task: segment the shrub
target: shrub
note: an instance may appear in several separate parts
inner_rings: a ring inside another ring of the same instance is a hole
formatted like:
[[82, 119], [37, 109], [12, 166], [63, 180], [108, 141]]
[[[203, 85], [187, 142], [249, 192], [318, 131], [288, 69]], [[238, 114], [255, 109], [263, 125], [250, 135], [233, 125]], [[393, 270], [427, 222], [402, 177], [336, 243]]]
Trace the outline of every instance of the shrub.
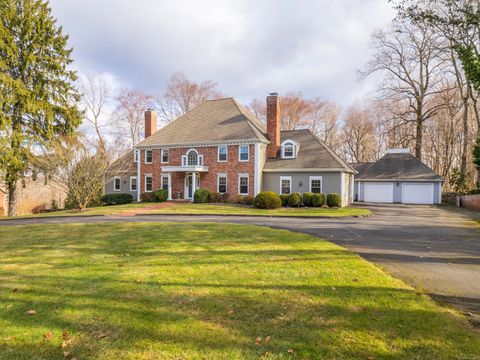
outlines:
[[254, 199], [253, 205], [257, 208], [264, 209], [274, 209], [279, 208], [282, 206], [282, 202], [278, 194], [277, 194], [273, 192], [260, 192]]
[[126, 204], [130, 203], [134, 200], [133, 199], [132, 195], [128, 194], [109, 194], [102, 196], [101, 200], [104, 205], [109, 205]]
[[144, 202], [153, 202], [155, 201], [154, 197], [154, 193], [150, 192], [146, 193], [142, 193], [141, 196], [141, 201]]
[[340, 207], [341, 205], [341, 199], [339, 194], [335, 193], [331, 193], [327, 195], [327, 203], [328, 207]]
[[445, 192], [443, 193], [442, 194], [442, 203], [446, 204], [455, 205], [456, 205], [456, 199], [458, 195], [456, 192]]
[[199, 189], [195, 191], [194, 196], [194, 203], [206, 203], [208, 202], [212, 195], [211, 191], [206, 189]]
[[168, 191], [164, 189], [159, 189], [153, 193], [153, 200], [156, 202], [164, 202], [168, 200]]
[[322, 207], [325, 203], [325, 195], [321, 193], [316, 193], [312, 194], [312, 206], [315, 207]]
[[288, 203], [289, 207], [300, 207], [302, 204], [302, 196], [300, 193], [296, 192], [289, 195]]
[[254, 201], [254, 197], [249, 195], [246, 195], [245, 197], [244, 195], [241, 201], [242, 204], [245, 205], [252, 205]]
[[209, 203], [218, 203], [222, 202], [221, 199], [221, 194], [217, 192], [211, 192], [210, 196], [208, 200]]
[[310, 192], [307, 192], [303, 194], [303, 204], [306, 206], [313, 206], [312, 200], [313, 202], [313, 196], [314, 194]]
[[467, 194], [470, 195], [475, 195], [480, 194], [480, 189], [472, 189], [468, 191]]
[[283, 207], [287, 207], [288, 206], [289, 196], [288, 194], [281, 194], [280, 197], [282, 204]]

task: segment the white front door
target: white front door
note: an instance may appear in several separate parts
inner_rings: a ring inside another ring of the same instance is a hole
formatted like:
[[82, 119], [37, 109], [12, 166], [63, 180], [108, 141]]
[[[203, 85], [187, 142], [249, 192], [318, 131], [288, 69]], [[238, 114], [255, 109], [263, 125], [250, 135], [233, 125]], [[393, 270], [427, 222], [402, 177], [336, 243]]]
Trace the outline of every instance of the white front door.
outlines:
[[365, 182], [364, 193], [364, 202], [381, 203], [393, 203], [393, 183], [385, 182], [387, 183], [379, 182]]
[[[194, 194], [193, 185], [193, 179], [192, 174], [189, 174], [185, 176], [185, 180], [184, 199], [192, 199]], [[195, 183], [195, 190], [199, 189], [200, 185], [200, 181], [199, 176], [200, 175], [196, 174]]]
[[432, 183], [404, 183], [402, 190], [402, 203], [411, 204], [434, 204], [434, 187]]

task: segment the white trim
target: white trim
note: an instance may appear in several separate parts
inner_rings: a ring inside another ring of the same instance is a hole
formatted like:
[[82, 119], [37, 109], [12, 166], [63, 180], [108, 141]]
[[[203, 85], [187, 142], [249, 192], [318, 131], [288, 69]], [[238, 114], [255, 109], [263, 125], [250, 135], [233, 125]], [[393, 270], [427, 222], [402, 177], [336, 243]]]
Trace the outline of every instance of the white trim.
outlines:
[[142, 145], [141, 143], [136, 145], [137, 148], [146, 149], [159, 149], [167, 147], [170, 148], [175, 148], [210, 147], [225, 144], [230, 145], [249, 144], [262, 143], [267, 145], [271, 142], [267, 140], [257, 139], [245, 139], [241, 140], [224, 140], [207, 142], [191, 143], [176, 143], [160, 145]]
[[291, 194], [292, 192], [292, 176], [280, 176], [280, 181], [279, 194], [283, 194], [282, 189], [282, 181], [284, 180], [288, 180], [289, 182], [289, 193], [287, 194]]
[[309, 192], [312, 192], [312, 188], [311, 184], [312, 180], [319, 180], [321, 181], [320, 192], [321, 193], [323, 193], [323, 176], [309, 176]]
[[161, 168], [162, 172], [208, 172], [209, 168], [208, 166], [202, 166], [198, 165], [200, 166], [162, 166]]
[[[200, 188], [200, 175], [195, 173], [196, 172], [191, 172], [193, 173], [185, 174], [184, 181], [184, 200], [189, 200], [193, 201], [194, 199], [194, 195], [196, 190]], [[192, 196], [188, 198], [188, 194], [187, 179], [188, 177], [192, 177]], [[198, 176], [198, 182], [196, 181]]]
[[[145, 150], [144, 153], [144, 163], [147, 164], [152, 164], [153, 160], [153, 150]], [[152, 156], [152, 160], [151, 162], [147, 162], [147, 152], [151, 152]]]
[[419, 182], [438, 182], [443, 183], [446, 181], [442, 179], [431, 180], [425, 179], [356, 179], [353, 181], [366, 182], [408, 182], [412, 183]]
[[255, 144], [254, 149], [254, 196], [255, 196], [260, 192], [261, 180], [260, 175], [261, 177], [260, 160], [260, 144]]
[[314, 172], [312, 173], [319, 172], [341, 172], [354, 173], [351, 171], [339, 168], [282, 168], [280, 169], [263, 169], [263, 172], [278, 173], [278, 172], [282, 173], [289, 172]]
[[341, 186], [340, 191], [341, 205], [344, 206], [344, 189], [345, 175], [342, 171], [341, 173]]
[[[141, 175], [141, 164], [139, 160], [137, 163], [137, 202], [141, 202], [141, 183], [140, 179]], [[139, 158], [140, 160], [141, 151], [142, 150], [138, 149], [137, 150], [139, 153]]]
[[167, 174], [160, 174], [160, 188], [163, 189], [163, 179], [167, 178], [167, 196], [168, 200], [170, 200], [171, 186], [170, 175], [169, 173]]
[[[247, 173], [239, 173], [237, 179], [237, 185], [238, 195], [248, 195], [249, 193], [249, 185], [250, 187], [249, 180], [249, 174]], [[240, 190], [240, 178], [242, 177], [246, 177], [247, 179], [247, 193], [241, 193]]]
[[[152, 174], [145, 174], [144, 177], [144, 192], [149, 193], [153, 191], [153, 178]], [[147, 179], [148, 177], [152, 178], [152, 190], [147, 190]]]
[[137, 163], [139, 159], [139, 151], [138, 149], [134, 149], [134, 163]]
[[[118, 192], [122, 191], [121, 190], [122, 181], [120, 176], [115, 176], [113, 180], [113, 191]], [[116, 180], [119, 180], [119, 187], [117, 190], [116, 185]]]
[[168, 173], [169, 184], [168, 193], [168, 200], [172, 200], [172, 186], [171, 175], [172, 174]]
[[218, 193], [222, 193], [219, 189], [220, 184], [219, 183], [219, 179], [220, 177], [224, 177], [226, 180], [225, 188], [225, 192], [223, 193], [228, 193], [228, 177], [227, 173], [217, 173], [217, 191]]
[[[281, 158], [284, 159], [295, 159], [297, 155], [297, 150], [299, 145], [296, 141], [288, 139], [284, 141], [283, 141], [280, 146], [281, 146]], [[286, 156], [285, 153], [285, 145], [288, 145], [286, 144], [294, 146], [293, 147], [293, 152], [292, 156]]]
[[[241, 162], [249, 162], [250, 160], [250, 148], [249, 144], [242, 144], [238, 145], [238, 161]], [[247, 160], [242, 160], [241, 157], [241, 148], [246, 146], [247, 148], [247, 153], [248, 157]]]
[[438, 192], [438, 204], [442, 204], [442, 185], [440, 182]]
[[[165, 148], [161, 149], [161, 162], [162, 164], [166, 164], [169, 163], [169, 150], [168, 148]], [[164, 151], [167, 151], [168, 153], [168, 161], [164, 162], [163, 159], [164, 155]]]
[[[218, 145], [217, 148], [217, 162], [227, 162], [228, 160], [228, 146], [226, 145]], [[226, 151], [226, 156], [225, 160], [220, 160], [220, 148], [223, 148], [221, 147], [225, 147]]]
[[137, 191], [138, 189], [138, 181], [136, 183], [136, 187], [137, 189], [135, 190], [132, 189], [132, 179], [133, 179], [137, 180], [137, 177], [135, 176], [130, 176], [130, 192]]

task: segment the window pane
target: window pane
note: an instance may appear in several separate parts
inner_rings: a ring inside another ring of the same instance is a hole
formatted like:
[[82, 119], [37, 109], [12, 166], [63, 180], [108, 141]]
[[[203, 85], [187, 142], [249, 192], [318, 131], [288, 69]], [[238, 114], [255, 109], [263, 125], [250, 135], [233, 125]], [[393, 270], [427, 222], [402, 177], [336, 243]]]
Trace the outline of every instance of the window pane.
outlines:
[[249, 149], [248, 145], [243, 145], [241, 146], [240, 147], [240, 160], [247, 160], [249, 159], [249, 155], [248, 151]]
[[121, 180], [118, 178], [117, 177], [114, 181], [114, 189], [116, 190], [120, 190], [121, 186]]
[[227, 159], [227, 147], [225, 146], [220, 146], [219, 149], [219, 161], [226, 161]]
[[167, 149], [163, 149], [162, 152], [162, 162], [167, 163], [169, 160], [169, 150]]
[[131, 191], [136, 191], [137, 189], [137, 179], [135, 178], [131, 178]]
[[151, 163], [152, 161], [152, 152], [151, 150], [147, 150], [146, 153], [146, 161], [147, 163]]
[[240, 193], [243, 194], [248, 194], [248, 177], [240, 177]]
[[281, 193], [284, 194], [290, 194], [290, 187], [291, 183], [290, 179], [282, 179], [281, 184]]
[[152, 191], [152, 177], [146, 177], [146, 191]]
[[312, 179], [311, 182], [311, 192], [316, 193], [320, 193], [321, 191], [321, 180], [319, 179]]
[[162, 189], [169, 191], [168, 190], [169, 181], [168, 177], [162, 177]]
[[292, 145], [288, 145], [284, 147], [284, 156], [287, 157], [293, 157], [294, 155], [294, 149]]
[[227, 178], [222, 176], [218, 178], [218, 192], [221, 193], [226, 193], [227, 191]]
[[134, 162], [138, 162], [138, 150], [134, 150]]
[[190, 151], [188, 154], [187, 159], [188, 157], [188, 164], [189, 166], [194, 165], [198, 165], [198, 156], [196, 152], [194, 151]]

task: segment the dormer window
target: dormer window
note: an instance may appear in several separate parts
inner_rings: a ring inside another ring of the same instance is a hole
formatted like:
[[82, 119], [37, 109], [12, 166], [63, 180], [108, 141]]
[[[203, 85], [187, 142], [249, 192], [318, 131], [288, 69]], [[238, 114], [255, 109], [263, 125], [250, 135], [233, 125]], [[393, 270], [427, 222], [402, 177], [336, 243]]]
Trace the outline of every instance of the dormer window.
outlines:
[[296, 158], [297, 151], [298, 147], [297, 143], [291, 140], [287, 140], [282, 143], [281, 147], [282, 151], [281, 153], [283, 158], [287, 159], [291, 159]]

